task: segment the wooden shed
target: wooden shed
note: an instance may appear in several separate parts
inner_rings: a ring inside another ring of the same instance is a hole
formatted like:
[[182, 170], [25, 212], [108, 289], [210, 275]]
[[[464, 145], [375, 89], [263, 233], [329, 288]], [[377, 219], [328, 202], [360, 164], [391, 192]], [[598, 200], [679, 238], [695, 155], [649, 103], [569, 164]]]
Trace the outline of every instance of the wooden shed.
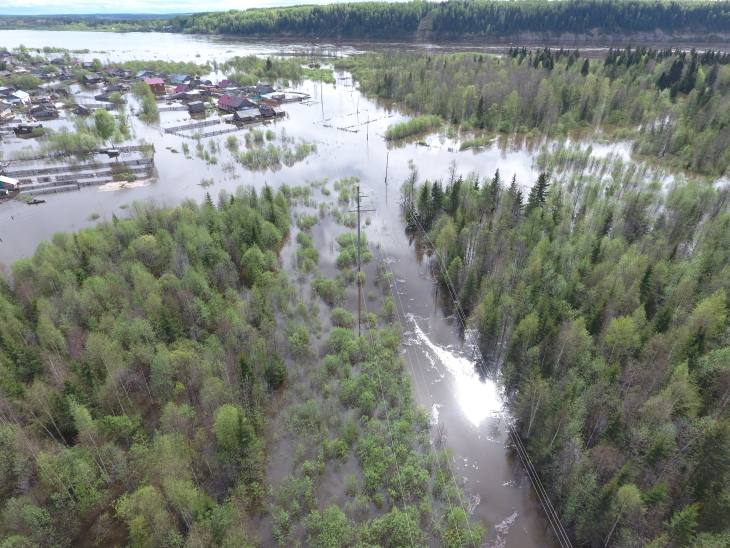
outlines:
[[188, 111], [190, 114], [199, 113], [205, 112], [205, 104], [201, 101], [193, 101], [188, 104]]
[[249, 122], [261, 119], [263, 114], [257, 109], [249, 108], [251, 109], [243, 109], [235, 111], [233, 118], [234, 121], [243, 122]]

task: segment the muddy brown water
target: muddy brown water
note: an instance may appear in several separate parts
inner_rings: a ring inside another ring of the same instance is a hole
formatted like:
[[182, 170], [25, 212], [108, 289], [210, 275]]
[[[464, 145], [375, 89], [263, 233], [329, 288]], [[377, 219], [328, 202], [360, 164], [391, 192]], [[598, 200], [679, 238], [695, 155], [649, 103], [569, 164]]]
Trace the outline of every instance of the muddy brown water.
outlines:
[[[388, 103], [362, 96], [347, 73], [340, 73], [336, 85], [305, 82], [295, 88], [313, 96], [309, 104], [285, 104], [286, 118], [254, 126], [317, 143], [317, 152], [290, 167], [252, 173], [237, 163], [234, 174], [224, 171], [224, 165], [235, 160], [224, 145], [227, 135], [213, 138], [219, 149], [217, 166], [179, 154], [185, 141], [193, 154], [196, 142], [170, 135], [129, 115], [134, 141], [142, 139], [155, 144], [156, 180], [138, 188], [104, 192], [95, 187], [44, 196], [45, 204], [30, 206], [14, 200], [0, 204], [0, 261], [7, 265], [18, 258], [32, 255], [37, 245], [60, 231], [77, 231], [101, 221], [126, 215], [124, 207], [137, 199], [175, 206], [187, 197], [201, 202], [209, 191], [214, 200], [221, 189], [232, 193], [238, 185], [301, 185], [307, 180], [329, 179], [332, 195], [328, 198], [315, 188], [311, 194], [316, 201], [336, 201], [333, 181], [355, 175], [361, 178], [363, 208], [376, 210], [363, 214], [363, 227], [376, 260], [366, 269], [368, 276], [364, 291], [379, 290], [373, 283], [375, 266], [385, 261], [394, 278], [392, 294], [405, 335], [403, 358], [411, 374], [416, 401], [434, 414], [434, 436], [442, 424], [447, 446], [454, 450], [456, 471], [465, 478], [468, 490], [481, 498], [472, 515], [485, 523], [487, 547], [497, 538], [494, 525], [516, 512], [518, 516], [506, 537], [508, 547], [531, 548], [558, 546], [535, 492], [520, 463], [513, 456], [502, 411], [499, 384], [493, 375], [480, 373], [470, 346], [464, 343], [449, 297], [430, 279], [427, 256], [414, 237], [406, 233], [399, 208], [400, 186], [408, 173], [408, 160], [413, 160], [423, 180], [447, 179], [450, 162], [456, 161], [459, 173], [492, 177], [497, 167], [506, 181], [516, 174], [518, 183], [528, 188], [537, 177], [532, 160], [544, 141], [501, 136], [485, 148], [459, 152], [460, 136], [435, 132], [397, 143], [387, 143], [382, 136], [388, 125], [407, 119], [407, 115]], [[0, 44], [5, 47], [59, 45], [73, 49], [87, 47], [108, 52], [104, 55], [92, 53], [84, 57], [123, 59], [224, 60], [234, 54], [298, 53], [308, 44], [255, 41], [246, 42], [200, 36], [26, 31], [6, 31], [0, 34]], [[346, 230], [328, 217], [312, 230], [321, 255], [320, 266], [331, 276], [336, 253], [330, 249], [336, 235]], [[164, 128], [190, 122], [187, 112], [163, 112], [155, 123]], [[360, 309], [378, 313], [375, 302], [359, 298], [351, 285], [347, 305], [354, 312]], [[6, 161], [14, 151], [35, 146], [34, 141], [9, 138], [1, 144]], [[289, 472], [291, 463], [287, 455], [277, 455], [269, 473], [279, 477]], [[627, 153], [627, 144], [593, 145], [594, 154]], [[292, 236], [283, 253], [283, 264], [289, 269], [296, 244]], [[43, 124], [55, 129], [72, 125], [65, 117]], [[358, 43], [340, 47], [338, 52], [355, 53], [365, 46]], [[93, 92], [76, 88], [79, 96], [91, 100]], [[198, 186], [202, 178], [215, 180], [209, 188]], [[210, 138], [202, 141], [208, 150]], [[243, 141], [243, 130], [235, 134]], [[415, 144], [422, 139], [428, 146]]]

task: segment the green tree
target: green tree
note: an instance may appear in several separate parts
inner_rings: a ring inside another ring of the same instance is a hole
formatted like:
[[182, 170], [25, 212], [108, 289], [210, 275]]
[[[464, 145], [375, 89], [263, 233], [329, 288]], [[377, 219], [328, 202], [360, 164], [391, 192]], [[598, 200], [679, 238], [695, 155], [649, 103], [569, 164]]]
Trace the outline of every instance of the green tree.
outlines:
[[536, 183], [532, 188], [529, 194], [526, 209], [527, 216], [534, 209], [541, 208], [545, 203], [547, 196], [547, 192], [549, 185], [548, 177], [546, 173], [540, 173], [540, 174]]
[[699, 504], [692, 504], [679, 511], [674, 513], [668, 527], [670, 538], [670, 544], [674, 546], [681, 547], [690, 546], [694, 537], [697, 526], [697, 520], [699, 508]]
[[107, 141], [111, 140], [115, 135], [117, 131], [116, 122], [111, 114], [104, 109], [97, 109], [94, 115], [94, 125], [97, 133], [102, 140]]
[[233, 457], [241, 455], [253, 440], [255, 435], [248, 421], [244, 415], [242, 410], [231, 404], [224, 404], [215, 412], [215, 420], [213, 430], [215, 434], [218, 448], [221, 453]]

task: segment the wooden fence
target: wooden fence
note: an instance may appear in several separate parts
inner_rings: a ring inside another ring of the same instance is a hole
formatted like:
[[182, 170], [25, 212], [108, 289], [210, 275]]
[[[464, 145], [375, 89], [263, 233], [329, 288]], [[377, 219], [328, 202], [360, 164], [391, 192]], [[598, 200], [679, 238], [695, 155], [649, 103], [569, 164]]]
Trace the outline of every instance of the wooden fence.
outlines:
[[153, 166], [154, 159], [141, 159], [139, 160], [133, 160], [109, 162], [80, 165], [70, 165], [50, 167], [34, 169], [8, 171], [6, 170], [4, 174], [9, 177], [15, 178], [31, 176], [40, 176], [58, 174], [80, 171], [87, 171], [116, 166]]
[[37, 195], [70, 191], [73, 190], [80, 190], [79, 184], [70, 184], [61, 186], [45, 188], [36, 190], [25, 190], [20, 192], [19, 195]]
[[216, 125], [221, 123], [220, 119], [216, 119], [212, 120], [206, 120], [186, 125], [162, 128], [165, 133], [173, 133], [177, 134], [178, 132], [183, 131]]
[[[24, 162], [29, 161], [37, 161], [83, 154], [105, 154], [109, 148], [100, 148], [88, 150], [78, 149], [66, 151], [58, 151], [50, 152], [46, 154], [30, 158], [19, 160]], [[127, 145], [129, 146], [112, 147], [121, 153], [137, 152], [142, 150], [151, 148], [152, 152], [155, 153], [154, 145]]]

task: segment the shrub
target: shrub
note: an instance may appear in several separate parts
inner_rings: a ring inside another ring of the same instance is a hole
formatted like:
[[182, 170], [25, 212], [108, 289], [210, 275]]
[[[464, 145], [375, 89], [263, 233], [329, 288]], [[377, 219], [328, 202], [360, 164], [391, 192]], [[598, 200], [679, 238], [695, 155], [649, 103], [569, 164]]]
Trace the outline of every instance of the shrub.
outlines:
[[356, 323], [356, 319], [354, 315], [348, 311], [342, 308], [336, 308], [331, 311], [330, 316], [330, 320], [333, 326], [338, 327], [350, 329], [354, 328]]
[[390, 140], [401, 139], [415, 134], [424, 132], [432, 128], [441, 126], [443, 123], [442, 117], [431, 115], [427, 115], [411, 119], [407, 122], [389, 126], [386, 130], [385, 135], [385, 139]]

